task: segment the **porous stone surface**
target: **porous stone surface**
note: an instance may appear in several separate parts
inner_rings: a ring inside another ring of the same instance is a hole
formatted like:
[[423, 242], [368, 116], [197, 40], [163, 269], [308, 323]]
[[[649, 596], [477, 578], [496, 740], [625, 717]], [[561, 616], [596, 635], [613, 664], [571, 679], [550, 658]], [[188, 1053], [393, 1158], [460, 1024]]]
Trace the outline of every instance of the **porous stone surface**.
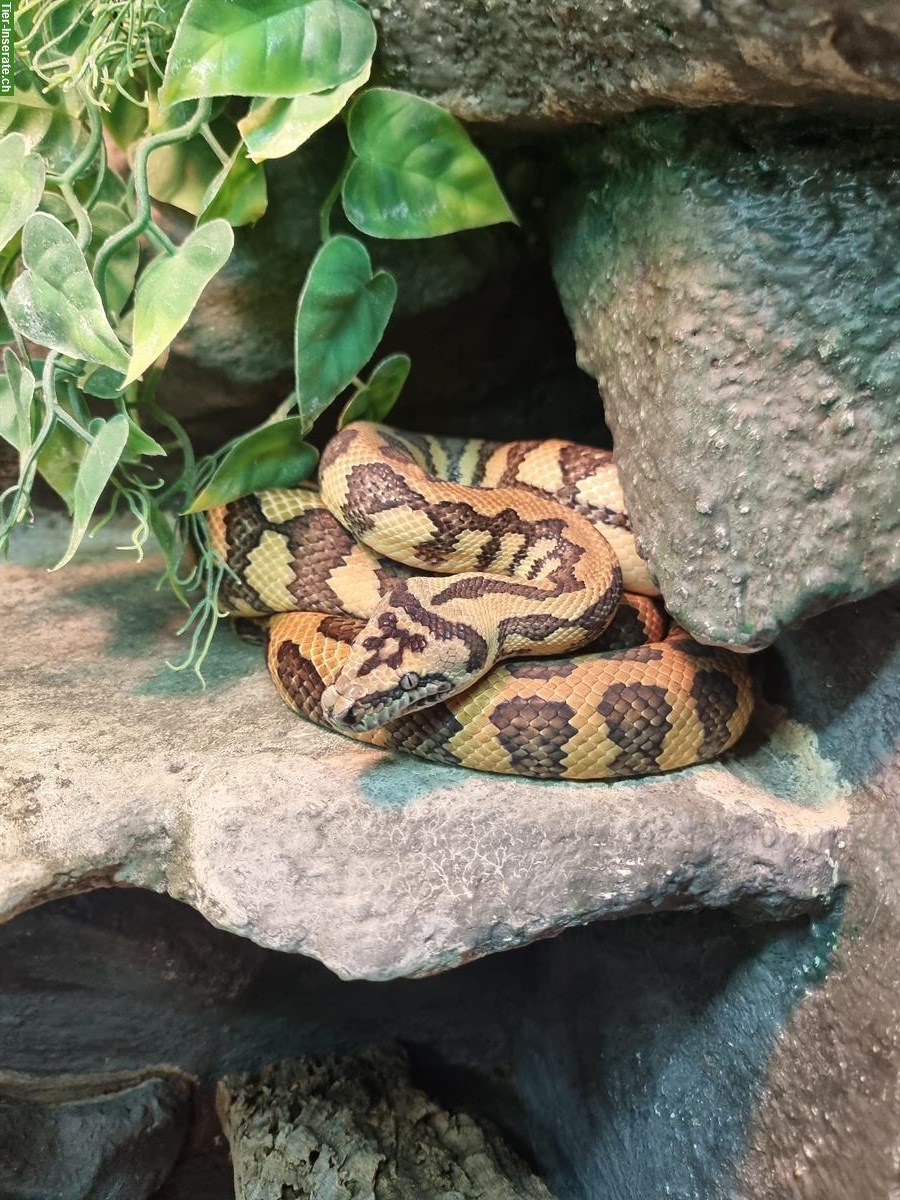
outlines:
[[173, 1070], [164, 1075], [51, 1076], [35, 1077], [0, 1072], [0, 1194], [4, 1200], [148, 1200], [167, 1179], [184, 1141], [190, 1113], [191, 1082]]
[[552, 1200], [549, 1190], [494, 1130], [483, 1128], [469, 1114], [449, 1112], [411, 1083], [408, 1062], [401, 1049], [375, 1049], [358, 1056], [285, 1061], [256, 1075], [228, 1075], [218, 1086], [218, 1108], [232, 1151], [236, 1200], [266, 1200], [283, 1194], [344, 1200], [365, 1196], [375, 1200]]
[[726, 104], [797, 105], [840, 99], [900, 100], [900, 11], [894, 0], [783, 0], [765, 4], [748, 0], [508, 0], [367, 0], [380, 29], [378, 67], [393, 85], [428, 95], [466, 119], [527, 124], [600, 121], [640, 108], [669, 105], [689, 107]]
[[763, 704], [756, 729], [728, 760], [653, 779], [613, 783], [541, 782], [485, 775], [384, 754], [302, 722], [278, 701], [257, 648], [238, 641], [224, 628], [207, 665], [205, 693], [190, 675], [171, 673], [165, 662], [182, 654], [172, 635], [183, 614], [165, 593], [151, 590], [158, 562], [140, 565], [109, 548], [128, 540], [116, 525], [60, 574], [46, 573], [66, 537], [64, 523], [45, 518], [16, 542], [19, 564], [3, 567], [2, 607], [6, 645], [0, 669], [3, 745], [0, 820], [0, 911], [7, 917], [56, 896], [97, 886], [127, 884], [165, 891], [192, 904], [212, 922], [270, 947], [315, 956], [343, 977], [377, 979], [428, 974], [595, 919], [688, 907], [732, 907], [755, 917], [786, 917], [823, 906], [838, 885], [847, 799], [833, 762], [821, 756], [807, 728]]
[[637, 538], [675, 618], [701, 640], [753, 649], [770, 644], [782, 629], [831, 606], [871, 594], [900, 578], [900, 275], [900, 138], [895, 129], [674, 115], [642, 117], [581, 142], [574, 159], [581, 180], [560, 204], [553, 227], [556, 278], [575, 334], [580, 362], [599, 382]]

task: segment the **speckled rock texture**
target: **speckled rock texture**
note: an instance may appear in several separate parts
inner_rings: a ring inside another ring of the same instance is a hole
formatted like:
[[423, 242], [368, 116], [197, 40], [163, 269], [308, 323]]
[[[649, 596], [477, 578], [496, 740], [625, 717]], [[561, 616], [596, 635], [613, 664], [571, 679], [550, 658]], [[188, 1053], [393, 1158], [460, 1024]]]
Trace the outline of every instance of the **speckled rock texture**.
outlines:
[[900, 578], [900, 280], [900, 136], [894, 128], [866, 129], [779, 120], [728, 120], [676, 114], [642, 117], [580, 143], [573, 160], [580, 177], [561, 204], [554, 223], [556, 277], [576, 338], [580, 363], [599, 380], [636, 533], [672, 614], [700, 640], [752, 649], [768, 645], [782, 629], [823, 609], [870, 594]]
[[469, 1114], [449, 1112], [411, 1083], [408, 1060], [400, 1049], [376, 1049], [355, 1057], [289, 1060], [253, 1076], [227, 1076], [218, 1087], [218, 1108], [232, 1151], [236, 1200], [266, 1200], [285, 1195], [306, 1198], [393, 1200], [552, 1200], [550, 1192], [495, 1131], [481, 1127]]
[[242, 643], [223, 628], [208, 667], [204, 694], [190, 675], [174, 675], [164, 663], [184, 653], [171, 636], [183, 617], [172, 599], [151, 589], [159, 562], [138, 565], [109, 547], [128, 541], [120, 527], [57, 575], [42, 570], [65, 538], [63, 523], [44, 520], [19, 540], [16, 553], [33, 564], [3, 567], [0, 600], [6, 645], [0, 668], [0, 772], [0, 912], [7, 917], [47, 899], [96, 885], [127, 884], [163, 890], [192, 904], [211, 921], [269, 947], [312, 955], [343, 977], [377, 979], [428, 974], [592, 920], [676, 908], [729, 907], [761, 919], [820, 909], [838, 884], [847, 799], [833, 763], [820, 755], [806, 728], [763, 704], [756, 728], [727, 760], [662, 777], [608, 784], [533, 781], [496, 777], [389, 755], [309, 725], [281, 705], [265, 669], [260, 648]]
[[0, 1073], [0, 1195], [5, 1200], [149, 1200], [170, 1174], [185, 1139], [190, 1113], [191, 1082], [173, 1070], [164, 1075], [138, 1074], [27, 1077]]
[[763, 3], [750, 0], [518, 0], [366, 0], [379, 26], [379, 68], [393, 85], [428, 95], [466, 119], [534, 125], [604, 120], [643, 107], [670, 105], [690, 107], [725, 104], [798, 105], [838, 98], [900, 100], [900, 10], [894, 0], [779, 0]]

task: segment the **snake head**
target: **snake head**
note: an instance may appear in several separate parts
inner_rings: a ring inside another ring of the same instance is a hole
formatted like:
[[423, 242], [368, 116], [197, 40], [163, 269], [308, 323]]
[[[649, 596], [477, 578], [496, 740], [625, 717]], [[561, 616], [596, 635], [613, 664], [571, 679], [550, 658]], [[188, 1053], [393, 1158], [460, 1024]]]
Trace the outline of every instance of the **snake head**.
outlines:
[[323, 693], [321, 701], [323, 715], [336, 729], [355, 732], [367, 731], [408, 713], [430, 706], [469, 686], [473, 680], [470, 645], [452, 630], [442, 631], [426, 624], [418, 606], [409, 603], [410, 587], [421, 581], [416, 580], [397, 586], [381, 604], [355, 641], [338, 677]]

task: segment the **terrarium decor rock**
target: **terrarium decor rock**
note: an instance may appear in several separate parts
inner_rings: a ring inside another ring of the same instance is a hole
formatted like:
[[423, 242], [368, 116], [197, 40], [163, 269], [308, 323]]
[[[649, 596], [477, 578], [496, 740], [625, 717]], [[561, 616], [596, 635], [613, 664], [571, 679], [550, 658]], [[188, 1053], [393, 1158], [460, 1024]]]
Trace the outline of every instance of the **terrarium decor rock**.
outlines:
[[143, 1072], [88, 1076], [64, 1076], [0, 1074], [0, 1194], [7, 1200], [56, 1200], [149, 1200], [167, 1179], [186, 1139], [190, 1115], [191, 1082], [175, 1070], [163, 1073]]
[[768, 5], [747, 4], [742, 0], [594, 0], [499, 1], [488, 6], [477, 0], [382, 0], [370, 5], [381, 30], [384, 70], [393, 81], [439, 100], [461, 116], [476, 121], [557, 128], [563, 123], [606, 122], [638, 108], [670, 106], [690, 108], [733, 104], [808, 106], [843, 100], [900, 101], [900, 15], [892, 0], [840, 4], [827, 0], [800, 0]]
[[825, 608], [867, 595], [900, 579], [900, 357], [894, 324], [900, 309], [900, 283], [894, 265], [900, 253], [900, 140], [895, 127], [846, 126], [801, 119], [665, 114], [634, 119], [602, 133], [587, 135], [573, 153], [578, 178], [552, 220], [555, 272], [583, 367], [598, 379], [638, 540], [673, 615], [703, 641], [755, 649], [773, 642], [781, 630]]

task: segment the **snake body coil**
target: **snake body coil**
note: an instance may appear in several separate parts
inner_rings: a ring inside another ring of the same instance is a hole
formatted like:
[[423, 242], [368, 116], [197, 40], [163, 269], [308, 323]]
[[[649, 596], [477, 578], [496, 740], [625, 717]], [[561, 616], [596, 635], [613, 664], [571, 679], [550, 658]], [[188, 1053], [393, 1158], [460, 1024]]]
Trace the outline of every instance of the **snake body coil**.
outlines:
[[[320, 469], [320, 493], [304, 488], [259, 493], [207, 513], [212, 542], [232, 569], [220, 596], [227, 608], [244, 617], [274, 614], [269, 623], [268, 665], [280, 694], [298, 713], [369, 743], [450, 764], [542, 778], [606, 779], [660, 772], [716, 757], [741, 737], [752, 709], [752, 689], [745, 663], [733, 653], [700, 645], [676, 628], [664, 638], [662, 616], [648, 597], [656, 593], [633, 540], [614, 462], [610, 453], [559, 441], [499, 444], [407, 434], [360, 422], [341, 431], [327, 446]], [[592, 652], [573, 657], [535, 658], [589, 647]]]

